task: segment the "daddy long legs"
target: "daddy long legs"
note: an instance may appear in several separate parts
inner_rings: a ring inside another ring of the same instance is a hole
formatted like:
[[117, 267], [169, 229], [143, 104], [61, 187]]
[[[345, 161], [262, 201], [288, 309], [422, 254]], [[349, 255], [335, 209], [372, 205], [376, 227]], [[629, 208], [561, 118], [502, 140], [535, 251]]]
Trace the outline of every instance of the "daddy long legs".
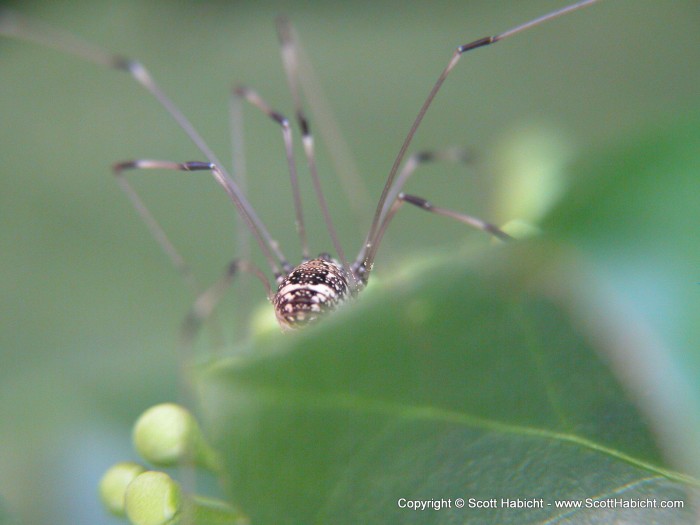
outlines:
[[[350, 259], [339, 241], [317, 172], [314, 136], [303, 103], [304, 84], [300, 76], [298, 48], [292, 28], [285, 18], [278, 19], [277, 25], [284, 69], [294, 105], [292, 119], [276, 110], [252, 87], [238, 86], [233, 95], [269, 117], [281, 130], [292, 189], [296, 225], [301, 245], [301, 263], [297, 265], [291, 263], [235, 179], [187, 118], [171, 100], [139, 61], [112, 54], [67, 34], [4, 12], [0, 15], [0, 34], [33, 41], [79, 57], [99, 65], [127, 73], [162, 105], [202, 154], [203, 160], [185, 162], [141, 159], [116, 163], [113, 170], [117, 180], [158, 243], [187, 282], [196, 287], [186, 262], [129, 182], [127, 174], [152, 170], [209, 173], [229, 197], [265, 260], [273, 279], [271, 285], [265, 272], [247, 260], [237, 260], [229, 264], [221, 279], [206, 290], [197, 289], [198, 297], [185, 325], [185, 338], [190, 339], [202, 321], [210, 315], [234, 276], [240, 272], [252, 273], [263, 282], [281, 328], [285, 330], [297, 328], [316, 321], [359, 293], [368, 282], [376, 256], [387, 228], [400, 208], [407, 203], [426, 211], [462, 222], [502, 240], [511, 238], [497, 226], [462, 212], [440, 207], [421, 197], [404, 193], [404, 184], [422, 163], [437, 160], [460, 161], [463, 155], [452, 152], [421, 152], [410, 154], [410, 145], [426, 113], [446, 80], [465, 54], [516, 35], [539, 25], [597, 2], [599, 0], [584, 0], [564, 7], [495, 35], [477, 39], [456, 48], [422, 105], [395, 158], [358, 254]], [[300, 135], [307, 169], [335, 252], [334, 257], [325, 252], [313, 258], [307, 237], [302, 201], [298, 185], [298, 171], [293, 147], [294, 127]]]

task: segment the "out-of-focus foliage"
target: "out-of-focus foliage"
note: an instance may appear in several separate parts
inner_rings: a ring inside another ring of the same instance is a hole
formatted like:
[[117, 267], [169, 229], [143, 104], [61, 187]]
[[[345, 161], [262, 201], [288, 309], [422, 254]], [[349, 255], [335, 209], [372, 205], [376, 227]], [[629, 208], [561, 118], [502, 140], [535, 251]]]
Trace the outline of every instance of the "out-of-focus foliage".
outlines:
[[[395, 277], [367, 300], [318, 328], [294, 337], [276, 338], [257, 347], [253, 356], [213, 364], [203, 375], [204, 405], [232, 480], [230, 494], [258, 523], [340, 523], [410, 521], [420, 514], [420, 522], [532, 523], [558, 518], [568, 523], [608, 523], [614, 519], [641, 522], [693, 523], [696, 515], [687, 491], [697, 491], [699, 419], [692, 407], [698, 405], [696, 349], [681, 342], [694, 336], [698, 300], [659, 304], [652, 293], [660, 281], [695, 290], [694, 274], [660, 264], [651, 275], [632, 274], [637, 265], [684, 250], [689, 262], [700, 260], [692, 240], [694, 221], [684, 221], [699, 188], [695, 166], [700, 165], [700, 127], [695, 120], [670, 129], [661, 129], [577, 165], [580, 178], [545, 222], [543, 239], [494, 247], [485, 254], [453, 253], [448, 259]], [[397, 507], [401, 497], [410, 500], [516, 498], [545, 500], [544, 509], [481, 509], [455, 508], [419, 513]], [[562, 511], [554, 500], [586, 500], [686, 500], [684, 509], [583, 509]], [[664, 247], [667, 255], [655, 253], [654, 246]], [[623, 281], [614, 278], [630, 268]]]

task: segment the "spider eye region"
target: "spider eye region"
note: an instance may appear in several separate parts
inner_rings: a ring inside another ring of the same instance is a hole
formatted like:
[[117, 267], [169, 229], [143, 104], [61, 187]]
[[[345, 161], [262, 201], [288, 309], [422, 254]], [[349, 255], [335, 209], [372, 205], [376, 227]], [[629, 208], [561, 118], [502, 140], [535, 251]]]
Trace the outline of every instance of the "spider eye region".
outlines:
[[278, 322], [283, 330], [295, 329], [309, 324], [322, 317], [327, 313], [334, 310], [351, 295], [348, 277], [345, 271], [340, 264], [330, 258], [320, 257], [302, 263], [296, 267], [281, 281], [273, 298], [273, 304]]

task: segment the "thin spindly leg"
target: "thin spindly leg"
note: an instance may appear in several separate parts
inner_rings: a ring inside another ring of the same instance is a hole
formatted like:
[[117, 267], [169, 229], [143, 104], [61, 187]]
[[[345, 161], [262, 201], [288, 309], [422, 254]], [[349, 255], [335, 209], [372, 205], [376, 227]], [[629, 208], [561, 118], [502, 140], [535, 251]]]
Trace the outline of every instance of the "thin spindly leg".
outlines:
[[173, 265], [183, 278], [190, 289], [196, 294], [200, 293], [200, 289], [189, 266], [171, 241], [161, 225], [155, 218], [133, 187], [127, 180], [123, 172], [128, 169], [155, 168], [184, 170], [182, 166], [175, 163], [142, 160], [119, 163], [113, 166], [113, 172], [119, 185], [148, 228], [152, 236], [168, 257]]
[[300, 75], [298, 49], [293, 36], [292, 28], [285, 18], [278, 18], [277, 23], [278, 34], [280, 42], [282, 59], [289, 87], [294, 103], [296, 119], [302, 136], [302, 142], [314, 190], [323, 215], [325, 224], [338, 258], [346, 270], [350, 269], [349, 264], [339, 240], [322, 188], [317, 168], [315, 153], [315, 143], [309, 121], [306, 117], [302, 102], [300, 90]]
[[[120, 185], [132, 203], [134, 207], [147, 225], [152, 235], [171, 260], [177, 269], [188, 279], [191, 272], [160, 225], [153, 216], [126, 178], [124, 174], [125, 170], [168, 170], [189, 172], [208, 171], [217, 175], [221, 172], [216, 165], [206, 162], [193, 161], [180, 163], [176, 162], [145, 159], [141, 159], [118, 163], [113, 166], [114, 173]], [[276, 266], [273, 260], [267, 259], [274, 272]], [[275, 271], [275, 276], [279, 276], [279, 271]]]
[[[484, 37], [463, 45], [458, 46], [453, 53], [451, 58], [433, 86], [420, 109], [396, 157], [388, 176], [373, 217], [365, 248], [366, 256], [362, 263], [354, 264], [370, 272], [380, 238], [383, 234], [382, 229], [386, 228], [386, 218], [389, 212], [394, 206], [394, 202], [389, 198], [400, 166], [417, 131], [425, 115], [449, 74], [455, 67], [464, 53], [479, 48], [487, 46], [506, 39], [538, 25], [571, 12], [593, 4], [600, 0], [582, 0], [519, 25], [497, 35]], [[388, 202], [389, 208], [386, 208]]]
[[[229, 100], [229, 116], [231, 151], [231, 156], [232, 176], [244, 194], [247, 194], [247, 168], [245, 146], [245, 135], [243, 127], [243, 114], [242, 101], [232, 91]], [[241, 221], [237, 221], [237, 245], [236, 252], [241, 259], [249, 259], [251, 254], [250, 233], [245, 223]]]
[[299, 187], [297, 170], [293, 150], [293, 142], [291, 130], [288, 119], [278, 111], [272, 109], [258, 93], [252, 89], [244, 86], [239, 86], [234, 89], [234, 94], [243, 99], [264, 113], [272, 120], [281, 127], [291, 184], [295, 210], [297, 232], [301, 240], [302, 258], [306, 260], [310, 259], [308, 242], [303, 215], [303, 209]]
[[210, 169], [211, 174], [219, 185], [224, 189], [259, 245], [274, 274], [279, 272], [281, 267], [285, 272], [292, 268], [279, 248], [278, 243], [273, 239], [244, 194], [191, 123], [160, 87], [143, 64], [136, 60], [113, 54], [64, 32], [36, 21], [30, 21], [7, 10], [0, 10], [0, 35], [19, 38], [52, 48], [114, 70], [126, 72], [140, 85], [148, 91], [169, 114], [214, 168]]
[[[185, 277], [191, 278], [191, 272], [181, 256], [176, 250], [161, 226], [155, 219], [123, 174], [125, 170], [136, 169], [149, 170], [153, 169], [183, 171], [190, 172], [216, 170], [215, 166], [205, 162], [187, 162], [181, 163], [143, 159], [119, 163], [114, 166], [114, 172], [121, 186], [159, 244], [170, 257], [173, 263]], [[247, 261], [235, 260], [228, 265], [225, 272], [219, 280], [203, 292], [198, 290], [197, 297], [194, 303], [182, 324], [181, 335], [181, 341], [183, 348], [190, 349], [194, 339], [203, 323], [212, 317], [215, 309], [238, 272], [243, 271], [253, 274], [263, 283], [268, 297], [271, 298], [271, 288], [268, 280], [265, 275], [258, 267]]]
[[343, 190], [358, 218], [365, 217], [370, 211], [370, 195], [360, 174], [350, 149], [340, 130], [333, 112], [311, 62], [293, 26], [286, 17], [278, 17], [277, 25], [281, 54], [289, 82], [299, 87], [320, 131], [334, 167], [334, 172], [340, 180]]
[[406, 202], [426, 211], [456, 220], [477, 229], [485, 232], [503, 241], [513, 240], [513, 238], [498, 227], [492, 224], [470, 215], [448, 209], [435, 206], [427, 200], [417, 196], [400, 193], [397, 198], [400, 201]]
[[241, 271], [253, 274], [260, 280], [265, 288], [268, 299], [271, 300], [272, 292], [269, 281], [261, 270], [248, 261], [234, 260], [229, 264], [221, 277], [211, 286], [197, 297], [184, 320], [181, 329], [181, 343], [183, 348], [190, 348], [203, 323], [210, 318], [237, 274]]
[[[473, 156], [469, 150], [462, 148], [452, 148], [443, 150], [418, 152], [413, 154], [409, 157], [398, 175], [393, 182], [393, 186], [388, 193], [388, 198], [382, 211], [381, 218], [383, 224], [391, 206], [396, 199], [408, 180], [422, 164], [438, 161], [442, 162], [461, 163], [469, 163], [473, 162]], [[368, 251], [372, 250], [376, 253], [381, 240], [376, 238], [374, 243], [370, 243], [367, 237], [359, 253], [355, 262], [355, 268], [362, 264], [366, 257]], [[370, 258], [373, 262], [374, 257]]]
[[375, 244], [368, 249], [365, 259], [356, 263], [356, 271], [366, 284], [376, 256], [377, 249], [387, 229], [393, 218], [404, 203], [409, 203], [421, 209], [429, 212], [456, 220], [474, 228], [489, 234], [502, 241], [509, 241], [514, 239], [498, 227], [492, 224], [470, 215], [448, 209], [435, 206], [425, 199], [416, 196], [400, 193], [389, 208], [384, 218], [377, 231], [376, 240]]

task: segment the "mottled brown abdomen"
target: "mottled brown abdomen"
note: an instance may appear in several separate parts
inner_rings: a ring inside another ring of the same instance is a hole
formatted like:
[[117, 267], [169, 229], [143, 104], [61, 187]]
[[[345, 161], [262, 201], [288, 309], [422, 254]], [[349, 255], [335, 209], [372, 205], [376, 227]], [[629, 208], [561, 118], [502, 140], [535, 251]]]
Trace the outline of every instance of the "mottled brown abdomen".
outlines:
[[341, 265], [326, 255], [322, 255], [299, 265], [280, 282], [278, 289], [273, 299], [276, 317], [282, 329], [293, 329], [307, 325], [333, 310], [350, 296], [350, 289], [347, 275]]

